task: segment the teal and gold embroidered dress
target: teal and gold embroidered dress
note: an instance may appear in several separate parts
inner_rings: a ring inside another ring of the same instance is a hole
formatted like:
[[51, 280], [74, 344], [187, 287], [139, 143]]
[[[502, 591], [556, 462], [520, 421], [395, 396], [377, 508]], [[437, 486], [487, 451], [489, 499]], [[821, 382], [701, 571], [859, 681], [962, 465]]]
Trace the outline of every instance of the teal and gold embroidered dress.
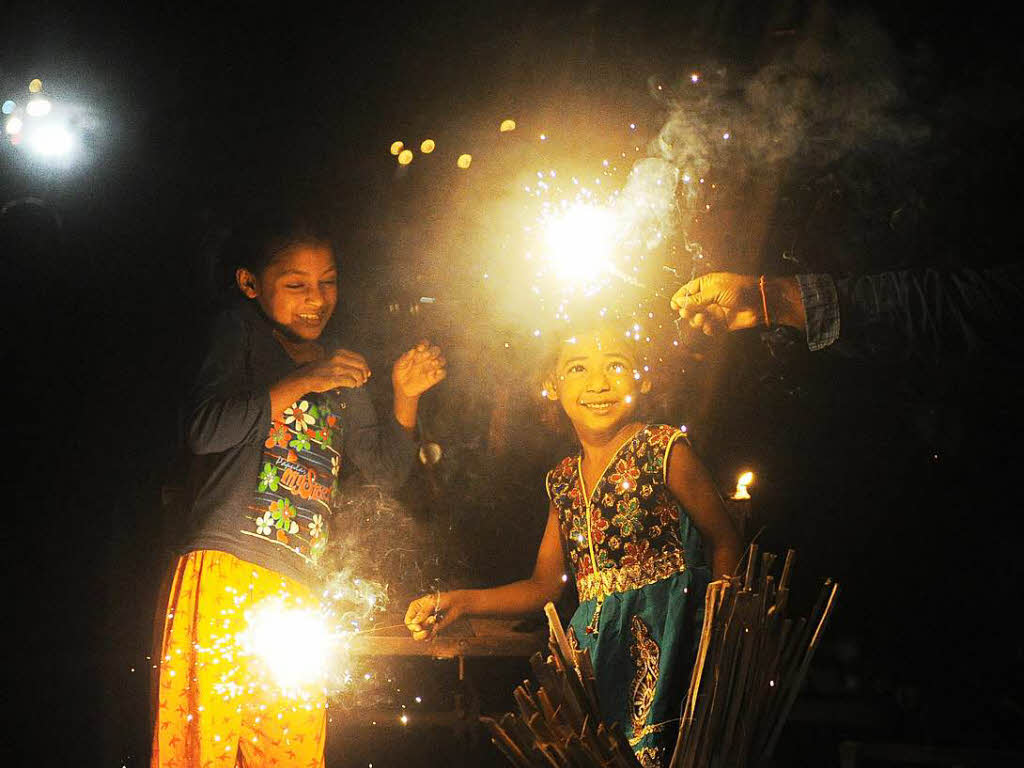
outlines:
[[603, 721], [619, 723], [643, 766], [663, 766], [671, 755], [678, 729], [681, 703], [687, 688], [700, 626], [699, 621], [710, 570], [705, 561], [700, 534], [666, 485], [667, 460], [673, 443], [685, 435], [669, 425], [647, 425], [618, 449], [593, 489], [585, 489], [580, 455], [569, 456], [547, 474], [547, 492], [558, 512], [563, 542], [576, 582], [580, 604], [569, 624], [570, 641], [589, 650], [595, 669]]

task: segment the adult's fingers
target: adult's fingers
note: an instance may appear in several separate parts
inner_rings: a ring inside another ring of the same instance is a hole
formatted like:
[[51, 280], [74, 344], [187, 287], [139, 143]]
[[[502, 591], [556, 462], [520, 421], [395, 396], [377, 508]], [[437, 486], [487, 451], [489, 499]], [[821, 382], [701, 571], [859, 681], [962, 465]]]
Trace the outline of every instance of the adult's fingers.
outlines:
[[427, 618], [433, 614], [436, 598], [432, 596], [425, 596], [412, 601], [408, 607], [404, 621], [405, 625], [421, 625]]
[[[710, 322], [705, 321], [707, 326], [709, 324], [713, 326], [713, 331], [723, 330], [727, 329], [728, 323], [728, 318], [724, 308], [716, 304], [709, 304], [705, 309]], [[705, 329], [705, 333], [709, 332]]]
[[704, 278], [700, 277], [690, 281], [677, 290], [670, 300], [670, 304], [673, 309], [678, 311], [694, 304], [700, 304], [703, 300], [701, 295]]

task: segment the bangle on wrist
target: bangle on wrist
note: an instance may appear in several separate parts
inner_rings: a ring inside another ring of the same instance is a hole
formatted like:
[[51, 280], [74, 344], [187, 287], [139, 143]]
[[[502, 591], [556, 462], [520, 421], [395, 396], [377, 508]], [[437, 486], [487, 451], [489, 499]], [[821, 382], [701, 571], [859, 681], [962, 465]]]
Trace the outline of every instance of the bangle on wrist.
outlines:
[[762, 302], [763, 318], [765, 327], [771, 327], [771, 324], [769, 315], [766, 291], [766, 279], [764, 274], [761, 274], [758, 281], [758, 285]]

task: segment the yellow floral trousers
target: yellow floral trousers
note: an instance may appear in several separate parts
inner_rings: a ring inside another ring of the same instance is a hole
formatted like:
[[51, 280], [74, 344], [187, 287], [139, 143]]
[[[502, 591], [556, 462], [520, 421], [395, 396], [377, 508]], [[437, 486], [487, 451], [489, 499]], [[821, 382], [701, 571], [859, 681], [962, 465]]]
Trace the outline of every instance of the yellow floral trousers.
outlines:
[[[265, 658], [247, 651], [240, 641], [247, 629], [247, 614], [263, 600], [275, 600], [292, 607], [316, 607], [317, 600], [307, 586], [223, 552], [208, 550], [188, 553], [179, 559], [171, 584], [161, 650], [151, 765], [155, 768], [259, 768], [275, 766], [303, 768], [323, 768], [326, 731], [326, 694], [322, 685], [306, 684], [303, 689], [285, 691], [267, 674]], [[280, 654], [302, 654], [302, 647], [282, 647]]]

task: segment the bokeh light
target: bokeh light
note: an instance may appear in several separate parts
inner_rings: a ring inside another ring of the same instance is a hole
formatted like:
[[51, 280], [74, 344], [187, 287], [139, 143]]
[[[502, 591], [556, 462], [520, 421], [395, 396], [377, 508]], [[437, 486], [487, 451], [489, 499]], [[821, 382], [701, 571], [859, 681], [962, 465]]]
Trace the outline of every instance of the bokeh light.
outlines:
[[463, 154], [458, 157], [457, 162], [457, 166], [461, 169], [468, 169], [472, 162], [472, 156], [469, 154]]
[[506, 119], [501, 122], [499, 129], [501, 133], [513, 131], [516, 129], [516, 122], [511, 119]]
[[425, 139], [421, 144], [420, 149], [423, 154], [429, 154], [434, 151], [436, 146], [435, 142], [431, 139]]
[[390, 149], [390, 153], [394, 156], [399, 155], [402, 151], [404, 147], [404, 143], [401, 141], [396, 141], [391, 144]]
[[408, 165], [412, 162], [413, 158], [413, 152], [407, 149], [403, 149], [398, 155], [398, 163], [403, 166]]

